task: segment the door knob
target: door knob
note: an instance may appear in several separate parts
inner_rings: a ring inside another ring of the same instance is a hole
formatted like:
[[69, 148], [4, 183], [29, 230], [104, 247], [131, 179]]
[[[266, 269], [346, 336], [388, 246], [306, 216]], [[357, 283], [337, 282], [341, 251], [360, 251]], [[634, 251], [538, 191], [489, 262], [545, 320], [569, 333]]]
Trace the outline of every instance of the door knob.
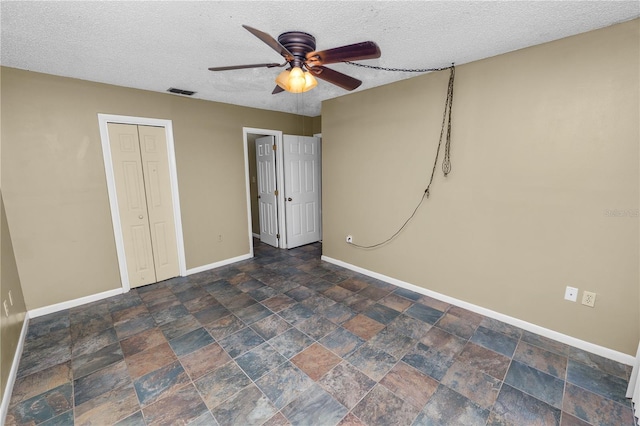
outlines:
[[290, 197], [286, 200], [288, 201], [292, 201], [292, 198]]
[[139, 219], [143, 219], [143, 215], [139, 215]]

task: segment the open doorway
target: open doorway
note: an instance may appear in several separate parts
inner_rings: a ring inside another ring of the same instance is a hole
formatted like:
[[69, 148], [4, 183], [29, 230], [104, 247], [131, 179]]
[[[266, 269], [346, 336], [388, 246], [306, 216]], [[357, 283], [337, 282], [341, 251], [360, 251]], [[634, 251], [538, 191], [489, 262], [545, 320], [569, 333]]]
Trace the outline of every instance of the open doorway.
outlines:
[[[247, 204], [249, 216], [248, 220], [250, 244], [253, 253], [253, 238], [263, 240], [260, 234], [274, 236], [263, 242], [278, 248], [286, 248], [286, 236], [279, 230], [284, 228], [284, 214], [278, 214], [284, 210], [282, 197], [277, 196], [280, 186], [280, 181], [279, 177], [283, 175], [282, 165], [275, 154], [278, 148], [282, 148], [282, 132], [277, 130], [250, 128], [244, 127], [243, 132], [243, 138], [245, 157]], [[272, 192], [272, 199], [270, 205], [272, 210], [268, 219], [264, 218], [263, 222], [269, 222], [270, 229], [264, 229], [261, 233], [260, 206], [260, 200], [265, 196], [260, 194], [259, 180], [257, 140], [261, 139], [265, 141], [268, 137], [277, 148], [271, 152], [273, 160], [269, 167], [273, 168], [268, 171], [273, 180], [269, 186]]]
[[251, 248], [253, 253], [253, 238], [257, 238], [269, 245], [280, 248], [292, 248], [321, 240], [321, 163], [320, 138], [290, 135], [283, 135], [281, 131], [276, 131], [267, 129], [243, 128], [243, 136], [246, 165], [247, 204], [249, 213], [248, 225]]

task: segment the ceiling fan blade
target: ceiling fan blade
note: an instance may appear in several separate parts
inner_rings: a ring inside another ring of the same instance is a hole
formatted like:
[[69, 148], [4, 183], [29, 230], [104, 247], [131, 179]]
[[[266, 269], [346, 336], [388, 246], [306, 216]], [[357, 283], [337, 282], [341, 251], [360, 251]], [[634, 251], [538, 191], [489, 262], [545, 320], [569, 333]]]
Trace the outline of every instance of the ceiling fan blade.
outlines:
[[276, 94], [286, 91], [278, 85], [277, 84], [272, 92], [272, 94]]
[[381, 52], [377, 44], [372, 41], [358, 43], [344, 46], [322, 51], [309, 52], [306, 56], [308, 66], [314, 66], [349, 61], [379, 58], [381, 56]]
[[261, 68], [265, 67], [267, 68], [280, 67], [286, 65], [286, 61], [284, 64], [272, 63], [253, 64], [245, 65], [228, 66], [218, 67], [213, 67], [207, 68], [211, 71], [218, 71], [235, 70], [240, 69], [257, 68]]
[[246, 25], [243, 25], [243, 27], [261, 40], [281, 55], [288, 61], [292, 61], [294, 57], [292, 53], [270, 35], [266, 33]]
[[363, 82], [359, 80], [334, 70], [327, 68], [323, 66], [315, 66], [308, 69], [314, 76], [321, 79], [336, 85], [342, 88], [350, 91], [355, 89], [359, 87]]

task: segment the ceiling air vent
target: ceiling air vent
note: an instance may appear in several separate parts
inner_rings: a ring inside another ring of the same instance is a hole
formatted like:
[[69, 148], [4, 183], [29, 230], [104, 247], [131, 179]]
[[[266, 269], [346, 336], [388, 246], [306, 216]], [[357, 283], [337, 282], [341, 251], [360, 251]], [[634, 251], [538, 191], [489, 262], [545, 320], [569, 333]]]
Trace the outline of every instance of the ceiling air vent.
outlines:
[[189, 96], [191, 96], [197, 92], [192, 91], [175, 88], [172, 87], [167, 90], [167, 91], [171, 93], [184, 95]]

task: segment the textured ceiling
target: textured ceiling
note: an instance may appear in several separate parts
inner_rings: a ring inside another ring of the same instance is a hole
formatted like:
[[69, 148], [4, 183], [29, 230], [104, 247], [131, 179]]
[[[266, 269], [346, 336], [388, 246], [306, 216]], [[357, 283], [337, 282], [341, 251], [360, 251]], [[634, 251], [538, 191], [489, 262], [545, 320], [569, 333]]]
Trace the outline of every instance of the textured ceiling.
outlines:
[[[298, 95], [283, 93], [271, 95], [279, 68], [250, 69], [215, 73], [208, 71], [207, 67], [268, 62], [283, 62], [279, 55], [241, 26], [245, 24], [267, 32], [275, 38], [284, 31], [304, 31], [316, 36], [318, 51], [371, 39], [381, 47], [382, 58], [361, 62], [377, 66], [409, 68], [432, 68], [465, 63], [622, 22], [640, 16], [640, 1], [410, 1], [342, 1], [214, 2], [168, 1], [113, 2], [101, 1], [62, 2], [12, 1], [2, 0], [0, 4], [1, 24], [0, 63], [4, 66], [160, 92], [172, 87], [196, 91], [195, 98], [313, 116], [320, 115], [321, 101], [349, 93], [320, 79], [317, 89]], [[361, 90], [416, 76], [412, 74], [364, 69], [340, 63], [329, 67], [362, 80]]]

